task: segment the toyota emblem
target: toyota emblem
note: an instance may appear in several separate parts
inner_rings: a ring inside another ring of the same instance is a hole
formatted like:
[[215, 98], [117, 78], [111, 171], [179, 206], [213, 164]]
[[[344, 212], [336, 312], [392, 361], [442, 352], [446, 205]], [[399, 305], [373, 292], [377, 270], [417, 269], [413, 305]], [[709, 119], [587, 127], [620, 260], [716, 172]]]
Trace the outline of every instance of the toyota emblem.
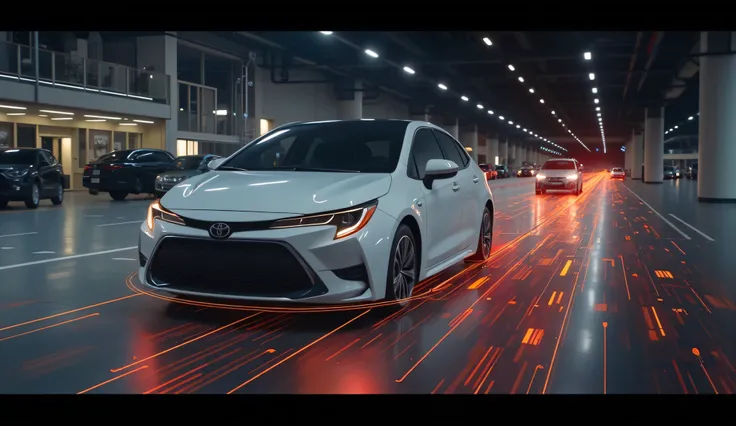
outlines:
[[215, 223], [209, 227], [209, 232], [211, 237], [217, 239], [224, 239], [230, 236], [231, 232], [230, 226], [225, 223]]

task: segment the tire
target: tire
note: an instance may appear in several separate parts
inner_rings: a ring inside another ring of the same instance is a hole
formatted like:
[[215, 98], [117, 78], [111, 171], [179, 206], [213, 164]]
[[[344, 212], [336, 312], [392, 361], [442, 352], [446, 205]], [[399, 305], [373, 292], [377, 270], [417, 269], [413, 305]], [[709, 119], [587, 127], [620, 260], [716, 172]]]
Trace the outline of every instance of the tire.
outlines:
[[139, 178], [136, 178], [135, 183], [134, 181], [133, 193], [135, 194], [139, 194], [143, 193], [143, 186]]
[[64, 188], [62, 183], [57, 183], [56, 195], [50, 199], [53, 205], [60, 205], [63, 203], [64, 197]]
[[[417, 282], [419, 275], [419, 269], [420, 261], [417, 249], [414, 235], [408, 226], [401, 224], [397, 230], [392, 243], [388, 263], [385, 300], [392, 301], [407, 299], [412, 295], [413, 289]], [[388, 306], [394, 309], [400, 309], [408, 305], [409, 300], [404, 300]]]
[[122, 201], [128, 196], [128, 192], [116, 191], [112, 191], [109, 193], [111, 198], [116, 201]]
[[580, 186], [579, 194], [582, 194], [583, 192], [583, 183], [581, 183]]
[[33, 183], [31, 189], [31, 194], [24, 200], [27, 208], [31, 209], [35, 209], [39, 206], [40, 200], [40, 189], [37, 183]]
[[488, 207], [484, 207], [483, 213], [481, 221], [476, 253], [466, 259], [468, 262], [484, 262], [490, 257], [492, 245], [493, 219]]

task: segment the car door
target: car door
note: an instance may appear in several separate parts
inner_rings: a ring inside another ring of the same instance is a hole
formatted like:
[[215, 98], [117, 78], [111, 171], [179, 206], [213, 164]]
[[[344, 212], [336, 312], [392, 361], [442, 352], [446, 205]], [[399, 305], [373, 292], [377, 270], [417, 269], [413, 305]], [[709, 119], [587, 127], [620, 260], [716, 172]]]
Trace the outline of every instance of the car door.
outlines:
[[484, 178], [475, 167], [471, 167], [471, 159], [461, 144], [444, 132], [432, 129], [446, 159], [458, 163], [459, 170], [453, 181], [453, 188], [459, 196], [462, 210], [461, 218], [455, 225], [454, 232], [461, 236], [463, 242], [458, 250], [464, 250], [477, 242], [477, 237], [480, 227], [480, 220], [481, 210], [477, 196], [479, 185], [485, 185]]
[[462, 211], [459, 193], [453, 189], [454, 179], [439, 179], [432, 182], [431, 188], [427, 188], [423, 181], [427, 162], [432, 159], [444, 159], [444, 155], [430, 128], [422, 127], [415, 132], [409, 163], [409, 177], [417, 181], [416, 186], [421, 195], [416, 203], [424, 217], [426, 233], [426, 242], [423, 246], [426, 253], [427, 265], [430, 268], [458, 253], [463, 243], [462, 237], [454, 232], [461, 219]]
[[38, 157], [39, 176], [41, 183], [41, 187], [39, 188], [42, 197], [50, 196], [49, 194], [55, 193], [57, 183], [60, 182], [61, 176], [57, 167], [57, 161], [50, 152], [44, 150], [40, 150], [37, 155]]

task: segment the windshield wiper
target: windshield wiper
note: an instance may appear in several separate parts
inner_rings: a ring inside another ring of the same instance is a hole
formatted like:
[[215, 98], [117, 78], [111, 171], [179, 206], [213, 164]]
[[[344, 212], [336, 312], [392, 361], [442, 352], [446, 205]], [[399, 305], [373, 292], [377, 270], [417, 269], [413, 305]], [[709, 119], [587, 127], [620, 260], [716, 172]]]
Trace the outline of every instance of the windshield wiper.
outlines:
[[241, 168], [230, 166], [218, 166], [216, 170], [235, 171], [247, 171], [249, 170]]
[[325, 168], [321, 168], [301, 166], [276, 166], [272, 169], [277, 170], [281, 170], [298, 171], [307, 172], [311, 171], [320, 172], [327, 172], [350, 173], [360, 173], [360, 171], [356, 170], [341, 169]]

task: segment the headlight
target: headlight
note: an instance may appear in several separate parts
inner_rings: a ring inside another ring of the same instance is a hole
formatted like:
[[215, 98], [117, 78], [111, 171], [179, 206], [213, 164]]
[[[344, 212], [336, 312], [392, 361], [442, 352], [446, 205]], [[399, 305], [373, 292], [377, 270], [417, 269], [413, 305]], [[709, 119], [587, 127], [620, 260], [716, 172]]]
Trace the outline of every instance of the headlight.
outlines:
[[542, 174], [539, 174], [535, 177], [539, 180], [542, 180], [546, 178], [546, 176]]
[[163, 221], [181, 225], [185, 225], [184, 221], [180, 217], [173, 213], [168, 211], [162, 207], [158, 201], [154, 201], [149, 207], [146, 220], [147, 227], [151, 232], [154, 228], [154, 220], [158, 219]]
[[567, 178], [569, 180], [576, 180], [578, 179], [578, 175], [576, 174], [571, 174], [573, 175], [568, 175]]
[[163, 179], [161, 175], [157, 175], [156, 177], [156, 181], [161, 181]]
[[6, 177], [12, 179], [16, 179], [20, 178], [24, 176], [28, 173], [28, 169], [24, 169], [22, 170], [12, 170], [4, 172], [3, 173]]
[[328, 225], [337, 227], [334, 239], [339, 239], [353, 234], [359, 231], [367, 224], [377, 208], [377, 202], [373, 202], [362, 207], [330, 213], [277, 220], [271, 227], [275, 229], [314, 226], [319, 226]]

